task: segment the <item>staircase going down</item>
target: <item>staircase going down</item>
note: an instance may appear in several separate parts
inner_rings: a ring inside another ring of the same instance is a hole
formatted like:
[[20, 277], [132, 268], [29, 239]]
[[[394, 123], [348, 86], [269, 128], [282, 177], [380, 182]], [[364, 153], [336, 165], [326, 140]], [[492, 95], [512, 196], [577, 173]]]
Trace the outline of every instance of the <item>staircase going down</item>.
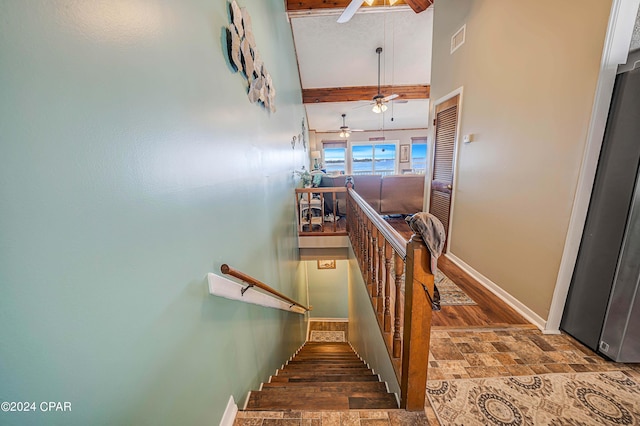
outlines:
[[385, 383], [379, 381], [379, 379], [356, 354], [348, 343], [306, 342], [294, 357], [266, 383], [262, 383], [261, 390], [251, 392], [245, 409], [253, 411], [264, 410], [338, 410], [361, 409], [398, 409], [395, 394], [388, 392]]

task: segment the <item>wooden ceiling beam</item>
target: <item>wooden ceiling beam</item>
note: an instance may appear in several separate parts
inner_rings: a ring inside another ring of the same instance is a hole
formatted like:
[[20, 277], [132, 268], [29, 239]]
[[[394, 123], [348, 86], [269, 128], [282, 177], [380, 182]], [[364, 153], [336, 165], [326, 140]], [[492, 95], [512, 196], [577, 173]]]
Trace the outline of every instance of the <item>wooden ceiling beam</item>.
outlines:
[[[303, 89], [302, 92], [304, 104], [327, 102], [342, 102], [363, 101], [372, 100], [378, 92], [377, 86], [356, 86], [352, 87], [328, 88], [319, 88]], [[381, 93], [386, 96], [393, 94], [399, 94], [398, 100], [425, 99], [430, 99], [430, 85], [397, 85], [395, 86], [380, 86]]]
[[[309, 11], [323, 9], [345, 9], [352, 0], [286, 0], [287, 10], [289, 12]], [[392, 6], [408, 5], [415, 13], [419, 13], [425, 10], [433, 4], [433, 0], [396, 0]], [[374, 0], [373, 4], [370, 7], [367, 3], [363, 3], [362, 7], [367, 8], [388, 7], [389, 0]]]
[[405, 0], [406, 4], [408, 4], [415, 13], [419, 13], [425, 10], [430, 7], [433, 3], [433, 0]]
[[[295, 11], [308, 11], [322, 9], [343, 9], [347, 7], [352, 0], [287, 0], [286, 3], [288, 12]], [[375, 0], [371, 7], [366, 2], [361, 6], [367, 8], [383, 7], [387, 4], [389, 0]], [[430, 1], [428, 0], [399, 0], [393, 5], [405, 5], [409, 3], [409, 1], [418, 2]]]

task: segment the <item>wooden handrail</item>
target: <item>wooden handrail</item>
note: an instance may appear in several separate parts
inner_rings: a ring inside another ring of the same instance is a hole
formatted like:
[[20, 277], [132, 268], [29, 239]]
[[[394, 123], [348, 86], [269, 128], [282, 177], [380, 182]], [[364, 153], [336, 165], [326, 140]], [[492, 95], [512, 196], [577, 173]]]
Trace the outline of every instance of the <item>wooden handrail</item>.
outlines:
[[314, 188], [296, 188], [295, 191], [297, 193], [330, 193], [334, 192], [339, 193], [347, 192], [347, 188], [345, 187], [318, 187]]
[[426, 394], [426, 383], [431, 323], [431, 307], [428, 296], [434, 293], [434, 279], [430, 266], [430, 255], [424, 242], [419, 236], [414, 234], [409, 243], [394, 229], [367, 203], [350, 187], [347, 198], [347, 231], [361, 271], [369, 297], [400, 387], [400, 396], [401, 408], [413, 411], [424, 409]]
[[306, 311], [312, 310], [312, 307], [307, 307], [284, 295], [271, 287], [252, 277], [241, 272], [226, 264], [221, 265], [221, 272], [224, 274], [230, 275], [247, 283], [250, 288], [254, 286], [264, 290], [285, 301], [293, 305], [298, 306]]
[[349, 194], [362, 210], [365, 212], [372, 223], [384, 237], [393, 247], [396, 252], [401, 256], [403, 260], [406, 258], [406, 240], [387, 222], [353, 189], [349, 187]]

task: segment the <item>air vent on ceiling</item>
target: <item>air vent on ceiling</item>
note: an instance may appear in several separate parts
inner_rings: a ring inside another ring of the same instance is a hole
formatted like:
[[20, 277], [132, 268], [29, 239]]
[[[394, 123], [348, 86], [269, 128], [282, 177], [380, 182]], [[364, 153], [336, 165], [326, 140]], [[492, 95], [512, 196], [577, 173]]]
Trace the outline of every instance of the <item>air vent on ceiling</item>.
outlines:
[[466, 24], [465, 24], [452, 36], [451, 41], [451, 54], [461, 46], [465, 41]]

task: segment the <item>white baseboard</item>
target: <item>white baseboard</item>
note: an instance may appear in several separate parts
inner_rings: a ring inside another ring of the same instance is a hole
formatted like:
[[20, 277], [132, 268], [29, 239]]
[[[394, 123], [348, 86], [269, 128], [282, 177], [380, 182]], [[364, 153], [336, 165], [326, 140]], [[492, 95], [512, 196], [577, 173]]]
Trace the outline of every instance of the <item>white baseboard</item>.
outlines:
[[545, 320], [517, 299], [493, 282], [460, 259], [452, 253], [446, 253], [445, 256], [446, 257], [490, 291], [525, 318], [545, 333], [550, 334], [548, 330], [545, 330], [546, 322]]
[[228, 403], [222, 418], [220, 422], [219, 426], [233, 426], [238, 410], [238, 408], [234, 400], [233, 396], [230, 396]]
[[311, 322], [348, 322], [348, 318], [318, 318], [310, 317], [309, 320]]

